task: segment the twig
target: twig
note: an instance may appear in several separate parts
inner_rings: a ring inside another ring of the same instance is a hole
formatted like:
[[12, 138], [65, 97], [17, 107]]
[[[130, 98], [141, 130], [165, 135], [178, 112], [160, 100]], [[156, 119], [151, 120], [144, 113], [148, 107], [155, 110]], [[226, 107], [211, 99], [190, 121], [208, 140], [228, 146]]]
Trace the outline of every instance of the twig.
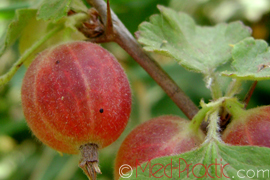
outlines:
[[[107, 34], [105, 29], [105, 35], [102, 37], [98, 37], [91, 40], [91, 41], [98, 42], [114, 41], [120, 45], [141, 67], [145, 69], [145, 70], [162, 88], [174, 102], [183, 112], [191, 120], [198, 111], [198, 108], [191, 100], [178, 86], [160, 66], [145, 53], [135, 39], [118, 18], [112, 10], [111, 11], [111, 17], [113, 24], [113, 35]], [[101, 18], [102, 22], [107, 22], [107, 4], [102, 0], [87, 0], [90, 5], [91, 5], [98, 11]]]

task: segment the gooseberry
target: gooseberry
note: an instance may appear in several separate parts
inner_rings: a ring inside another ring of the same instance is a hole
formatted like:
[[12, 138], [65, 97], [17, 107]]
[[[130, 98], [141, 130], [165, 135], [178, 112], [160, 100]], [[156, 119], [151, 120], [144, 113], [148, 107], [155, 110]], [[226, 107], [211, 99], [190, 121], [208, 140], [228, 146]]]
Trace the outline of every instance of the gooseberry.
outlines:
[[224, 131], [222, 136], [222, 140], [226, 143], [233, 145], [251, 145], [269, 147], [270, 149], [270, 106], [260, 106], [262, 107], [252, 108], [254, 109], [244, 110], [244, 109], [237, 112], [233, 113], [233, 119]]
[[[155, 158], [164, 156], [175, 155], [183, 153], [191, 150], [199, 146], [204, 141], [205, 135], [200, 129], [196, 131], [192, 128], [191, 121], [182, 118], [177, 116], [168, 115], [164, 115], [150, 120], [140, 125], [133, 130], [125, 139], [121, 145], [116, 157], [115, 166], [115, 170], [114, 175], [115, 179], [119, 179], [119, 169], [122, 165], [127, 164], [133, 168], [143, 163]], [[127, 173], [130, 169], [126, 168], [121, 170], [121, 174]]]
[[115, 141], [120, 135], [124, 129], [128, 121], [131, 109], [131, 92], [128, 80], [123, 69], [115, 57], [102, 47], [96, 44], [88, 42], [71, 42], [47, 49], [39, 54], [31, 64], [24, 77], [21, 91], [23, 111], [28, 125], [36, 137], [45, 144], [60, 152], [71, 154], [76, 154], [81, 151], [82, 157], [79, 166], [83, 168], [86, 173], [92, 173], [87, 166], [93, 166], [94, 171], [98, 172], [97, 160], [97, 150], [106, 147]]

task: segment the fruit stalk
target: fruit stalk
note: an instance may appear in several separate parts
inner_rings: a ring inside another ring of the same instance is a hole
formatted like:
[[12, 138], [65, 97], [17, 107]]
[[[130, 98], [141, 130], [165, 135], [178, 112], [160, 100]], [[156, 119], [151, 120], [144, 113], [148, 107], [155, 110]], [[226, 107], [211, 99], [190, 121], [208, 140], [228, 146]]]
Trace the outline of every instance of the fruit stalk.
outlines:
[[192, 120], [191, 124], [190, 122], [190, 126], [196, 133], [200, 127], [203, 121], [203, 120], [207, 121], [207, 119], [205, 119], [205, 117], [207, 113], [208, 112], [210, 112], [208, 111], [214, 107], [206, 107], [208, 106], [204, 107], [201, 109], [200, 110], [194, 117]]
[[[117, 17], [111, 9], [111, 15], [113, 23], [114, 21], [113, 27], [113, 31], [115, 35], [113, 40], [121, 46], [141, 67], [145, 69], [145, 70], [162, 88], [174, 102], [183, 112], [189, 119], [192, 119], [194, 115], [198, 112], [198, 108], [191, 100], [182, 90], [157, 63], [153, 60], [146, 54], [144, 52], [140, 46], [131, 34]], [[94, 7], [98, 11], [103, 22], [107, 22], [107, 4], [102, 0], [87, 0], [88, 3]]]
[[245, 107], [240, 103], [238, 102], [236, 98], [232, 98], [234, 99], [228, 99], [224, 101], [224, 106], [231, 115], [235, 118], [237, 118], [237, 117], [242, 115], [245, 114], [246, 111], [242, 108]]

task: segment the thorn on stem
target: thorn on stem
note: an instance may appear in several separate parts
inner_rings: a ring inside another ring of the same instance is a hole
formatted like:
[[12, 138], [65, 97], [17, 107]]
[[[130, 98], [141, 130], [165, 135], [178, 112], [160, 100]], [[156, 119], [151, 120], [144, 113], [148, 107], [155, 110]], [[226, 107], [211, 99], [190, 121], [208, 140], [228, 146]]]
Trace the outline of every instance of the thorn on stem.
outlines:
[[110, 5], [109, 0], [107, 0], [107, 19], [106, 26], [106, 30], [105, 30], [107, 35], [113, 35], [114, 34], [113, 31], [113, 26], [111, 14]]

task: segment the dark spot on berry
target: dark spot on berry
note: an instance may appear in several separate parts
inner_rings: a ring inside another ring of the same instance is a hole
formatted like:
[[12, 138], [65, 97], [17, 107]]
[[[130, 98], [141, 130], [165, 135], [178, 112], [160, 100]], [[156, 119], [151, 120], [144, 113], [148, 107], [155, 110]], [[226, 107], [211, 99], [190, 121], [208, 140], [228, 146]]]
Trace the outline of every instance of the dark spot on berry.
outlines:
[[105, 112], [104, 111], [102, 108], [98, 111], [101, 113]]
[[59, 64], [61, 62], [58, 60], [54, 63]]

